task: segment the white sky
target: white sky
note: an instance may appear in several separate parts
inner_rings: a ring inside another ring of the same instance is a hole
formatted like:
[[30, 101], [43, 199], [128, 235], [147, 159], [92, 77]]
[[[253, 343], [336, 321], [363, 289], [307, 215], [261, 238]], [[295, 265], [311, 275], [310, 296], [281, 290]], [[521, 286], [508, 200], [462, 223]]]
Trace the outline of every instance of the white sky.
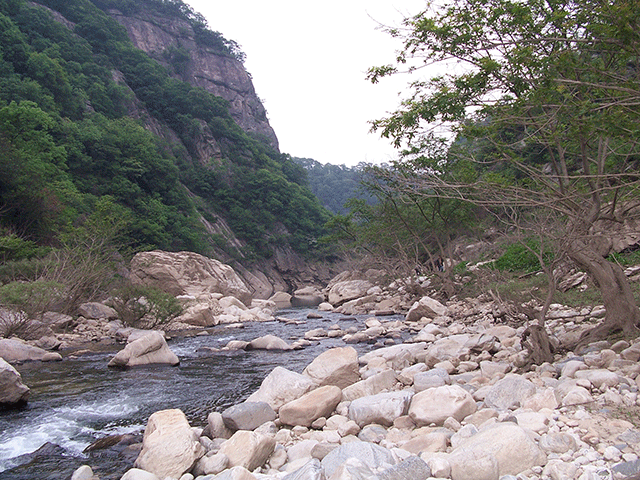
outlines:
[[360, 162], [380, 163], [396, 156], [388, 140], [381, 139], [377, 133], [369, 133], [369, 121], [383, 116], [397, 107], [401, 98], [397, 95], [408, 81], [407, 77], [387, 78], [374, 86], [364, 78], [369, 67], [391, 63], [400, 44], [378, 28], [379, 24], [398, 26], [403, 18], [419, 12], [426, 4], [425, 0], [228, 0], [224, 2], [208, 0], [184, 0], [196, 11], [205, 16], [211, 29], [218, 31], [226, 38], [237, 42], [247, 56], [245, 67], [252, 76], [256, 91], [266, 107], [270, 123], [279, 139], [281, 151], [297, 157], [312, 158], [322, 163], [354, 165]]

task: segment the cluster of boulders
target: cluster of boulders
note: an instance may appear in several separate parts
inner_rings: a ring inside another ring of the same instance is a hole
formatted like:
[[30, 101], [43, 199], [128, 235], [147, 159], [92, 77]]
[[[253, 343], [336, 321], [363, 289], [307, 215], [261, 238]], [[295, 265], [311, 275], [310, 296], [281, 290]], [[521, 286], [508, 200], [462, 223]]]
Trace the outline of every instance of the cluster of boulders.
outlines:
[[[640, 380], [640, 342], [597, 343], [580, 352], [569, 352], [524, 374], [517, 369], [527, 355], [520, 342], [525, 325], [515, 328], [495, 322], [497, 305], [480, 301], [445, 305], [425, 297], [412, 306], [405, 322], [382, 322], [376, 317], [364, 323], [378, 326], [379, 337], [392, 344], [359, 356], [352, 346], [328, 349], [312, 361], [301, 374], [277, 366], [264, 380], [258, 390], [241, 403], [223, 411], [209, 414], [207, 426], [192, 427], [180, 409], [155, 412], [149, 420], [135, 465], [121, 479], [278, 480], [324, 479], [328, 480], [401, 479], [503, 480], [564, 479], [595, 480], [627, 478], [640, 472], [640, 429], [630, 422], [640, 411], [638, 384]], [[583, 329], [600, 316], [599, 307], [578, 312], [555, 304], [551, 331], [567, 335]], [[410, 340], [399, 344], [394, 330], [412, 334]], [[86, 466], [73, 479], [91, 478]], [[571, 322], [577, 330], [564, 327]]]

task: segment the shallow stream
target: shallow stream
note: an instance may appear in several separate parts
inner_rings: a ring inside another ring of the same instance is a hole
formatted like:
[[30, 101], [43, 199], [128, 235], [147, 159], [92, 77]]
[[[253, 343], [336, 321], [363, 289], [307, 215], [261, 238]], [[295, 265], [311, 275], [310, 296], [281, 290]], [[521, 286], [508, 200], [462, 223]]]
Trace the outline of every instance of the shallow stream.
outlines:
[[[279, 365], [299, 373], [318, 355], [329, 348], [346, 345], [341, 339], [326, 338], [302, 350], [290, 351], [257, 351], [213, 352], [210, 347], [220, 348], [233, 339], [248, 341], [267, 334], [273, 334], [289, 342], [304, 337], [305, 332], [320, 327], [326, 329], [337, 322], [344, 330], [353, 325], [363, 330], [366, 316], [347, 317], [333, 313], [324, 313], [322, 319], [306, 319], [310, 309], [291, 309], [277, 312], [278, 317], [297, 320], [300, 324], [289, 324], [278, 321], [245, 324], [245, 328], [237, 329], [220, 326], [211, 329], [211, 335], [180, 337], [169, 340], [169, 345], [182, 361], [178, 367], [158, 366], [138, 367], [126, 370], [108, 369], [107, 363], [121, 345], [111, 351], [87, 354], [75, 359], [51, 363], [34, 362], [16, 366], [31, 393], [28, 405], [20, 410], [0, 412], [0, 480], [21, 480], [29, 478], [69, 480], [75, 469], [84, 464], [90, 465], [101, 480], [118, 480], [133, 462], [110, 450], [81, 453], [93, 441], [111, 434], [142, 433], [148, 418], [155, 411], [177, 407], [186, 414], [192, 426], [206, 426], [207, 415], [213, 411], [220, 411], [243, 400], [258, 388], [266, 375]], [[381, 345], [354, 344], [361, 354]]]

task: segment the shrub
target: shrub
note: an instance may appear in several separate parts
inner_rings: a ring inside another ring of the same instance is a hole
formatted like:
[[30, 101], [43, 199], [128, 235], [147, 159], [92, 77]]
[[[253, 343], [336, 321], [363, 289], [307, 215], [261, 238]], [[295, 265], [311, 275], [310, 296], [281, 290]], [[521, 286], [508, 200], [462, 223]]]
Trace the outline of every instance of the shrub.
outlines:
[[[534, 240], [528, 240], [524, 242], [520, 242], [508, 245], [501, 257], [497, 259], [494, 264], [497, 270], [515, 272], [513, 271], [534, 272], [541, 269], [541, 265], [536, 253], [540, 251], [540, 243]], [[551, 257], [551, 252], [545, 251], [542, 256], [546, 263], [550, 263]]]
[[154, 328], [172, 320], [183, 312], [183, 307], [175, 297], [154, 287], [133, 285], [128, 283], [114, 290], [114, 295], [110, 303], [118, 314], [120, 319], [125, 325], [140, 328]]

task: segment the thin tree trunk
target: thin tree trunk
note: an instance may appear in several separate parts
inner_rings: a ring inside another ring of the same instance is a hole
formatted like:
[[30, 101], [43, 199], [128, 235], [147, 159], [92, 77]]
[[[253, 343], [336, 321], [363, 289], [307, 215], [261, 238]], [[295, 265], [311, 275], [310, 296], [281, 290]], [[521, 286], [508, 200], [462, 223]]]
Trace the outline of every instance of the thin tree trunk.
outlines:
[[640, 310], [636, 304], [634, 296], [624, 272], [620, 266], [607, 260], [594, 249], [587, 246], [582, 242], [575, 242], [574, 248], [569, 253], [570, 258], [587, 272], [600, 290], [606, 313], [605, 321], [591, 330], [585, 332], [579, 341], [578, 346], [585, 345], [593, 341], [602, 339], [615, 332], [621, 331], [630, 338], [636, 338], [640, 332]]

